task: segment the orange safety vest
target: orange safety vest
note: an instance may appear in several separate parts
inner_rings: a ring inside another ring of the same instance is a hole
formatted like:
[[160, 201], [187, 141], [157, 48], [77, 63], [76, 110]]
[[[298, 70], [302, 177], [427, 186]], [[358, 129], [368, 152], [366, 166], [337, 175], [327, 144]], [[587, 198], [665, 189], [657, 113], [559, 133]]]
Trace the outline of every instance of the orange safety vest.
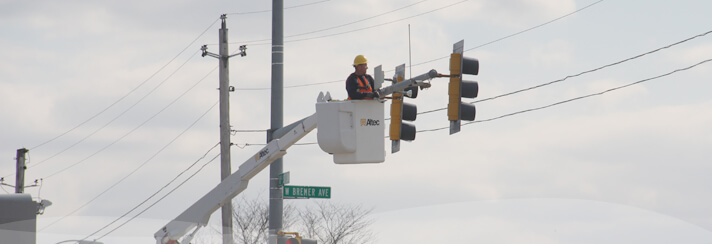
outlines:
[[373, 92], [373, 90], [370, 84], [364, 75], [364, 78], [365, 82], [360, 79], [361, 78], [357, 76], [357, 79], [359, 83], [359, 89], [357, 89], [358, 92], [365, 93]]
[[[357, 92], [364, 93], [368, 93], [373, 92], [373, 90], [370, 84], [364, 75], [364, 78], [365, 82], [361, 80], [359, 76], [356, 76], [359, 86], [359, 87], [357, 90]], [[362, 98], [365, 100], [372, 100], [372, 98]], [[351, 100], [350, 96], [348, 99]]]

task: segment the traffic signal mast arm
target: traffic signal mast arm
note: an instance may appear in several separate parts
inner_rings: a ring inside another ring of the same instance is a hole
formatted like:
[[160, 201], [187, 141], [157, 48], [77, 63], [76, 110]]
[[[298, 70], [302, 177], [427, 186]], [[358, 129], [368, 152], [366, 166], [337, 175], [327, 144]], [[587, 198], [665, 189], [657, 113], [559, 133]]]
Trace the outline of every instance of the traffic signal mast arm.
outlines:
[[435, 78], [439, 75], [436, 70], [433, 69], [428, 72], [407, 80], [402, 81], [387, 87], [384, 87], [380, 89], [376, 90], [378, 97], [382, 99], [391, 94], [405, 90], [406, 88], [415, 87], [427, 88], [431, 86], [431, 84], [423, 81], [428, 80]]
[[197, 231], [202, 227], [208, 224], [209, 218], [212, 213], [246, 189], [250, 179], [253, 177], [274, 161], [286, 154], [286, 150], [317, 127], [317, 116], [314, 114], [301, 120], [273, 132], [273, 138], [277, 138], [270, 142], [256, 154], [241, 165], [238, 170], [226, 178], [177, 217], [159, 230], [154, 235], [157, 244], [170, 244], [175, 243], [192, 229], [194, 229], [192, 233], [184, 238], [180, 243], [189, 243]]

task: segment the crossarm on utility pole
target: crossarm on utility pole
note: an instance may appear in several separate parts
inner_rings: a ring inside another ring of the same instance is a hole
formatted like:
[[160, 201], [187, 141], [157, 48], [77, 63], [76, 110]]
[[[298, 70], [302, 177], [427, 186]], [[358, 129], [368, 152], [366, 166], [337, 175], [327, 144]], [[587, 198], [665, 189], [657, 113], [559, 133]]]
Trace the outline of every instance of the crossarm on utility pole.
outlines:
[[[256, 154], [241, 165], [238, 170], [230, 175], [222, 181], [209, 192], [197, 201], [177, 217], [159, 230], [154, 235], [157, 244], [164, 244], [174, 242], [186, 235], [192, 229], [196, 229], [207, 225], [210, 215], [233, 198], [246, 189], [250, 179], [261, 171], [275, 160], [286, 154], [286, 150], [293, 145], [307, 134], [316, 128], [317, 124], [316, 114], [314, 114], [278, 130], [280, 136], [276, 137]], [[193, 235], [192, 234], [185, 237], [182, 242], [189, 243]]]

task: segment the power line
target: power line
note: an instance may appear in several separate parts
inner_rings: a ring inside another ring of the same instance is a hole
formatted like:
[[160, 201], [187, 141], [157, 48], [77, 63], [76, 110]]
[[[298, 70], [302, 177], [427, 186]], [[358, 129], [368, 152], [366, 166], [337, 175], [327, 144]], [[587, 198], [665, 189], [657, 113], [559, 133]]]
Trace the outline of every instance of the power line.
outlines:
[[[141, 127], [171, 106], [199, 84], [201, 83], [211, 74], [218, 68], [216, 66], [196, 83], [171, 102], [158, 112], [138, 126], [113, 142], [86, 158], [59, 171], [54, 173], [46, 178], [53, 176], [69, 169], [90, 158], [114, 144], [135, 131]], [[202, 115], [192, 124], [186, 129], [182, 132], [174, 139], [156, 153], [139, 167], [98, 195], [91, 200], [80, 207], [74, 210], [70, 215], [75, 212], [81, 209], [98, 198], [109, 190], [117, 185], [135, 172], [142, 167], [156, 156], [176, 140], [199, 121], [201, 119], [211, 110], [219, 103], [216, 102]], [[46, 228], [50, 225], [43, 227], [43, 229]], [[58, 221], [54, 221], [51, 225]]]
[[295, 42], [311, 40], [318, 39], [351, 33], [365, 30], [383, 26], [410, 19], [428, 14], [447, 8], [469, 1], [470, 0], [464, 0], [457, 2], [453, 3], [431, 10], [419, 14], [411, 15], [411, 16], [398, 19], [391, 21], [378, 24], [369, 26], [348, 31], [313, 37], [300, 39], [285, 41], [286, 42]]
[[[243, 12], [238, 12], [228, 13], [225, 15], [247, 15], [251, 14], [268, 13], [273, 11], [270, 9], [268, 10], [262, 10]], [[304, 4], [291, 6], [287, 7], [284, 7], [285, 11], [287, 9], [292, 9], [307, 6], [314, 5], [330, 1], [331, 0], [320, 0], [322, 1], [318, 1]]]
[[[285, 43], [304, 41], [318, 39], [340, 35], [347, 34], [351, 33], [365, 30], [379, 27], [391, 24], [405, 20], [410, 19], [435, 12], [450, 7], [469, 1], [470, 0], [464, 0], [457, 2], [453, 3], [431, 10], [421, 13], [417, 14], [407, 17], [394, 20], [373, 25], [361, 28], [346, 31], [319, 36], [299, 39], [289, 40], [285, 40]], [[266, 42], [272, 39], [263, 39], [261, 40], [244, 41], [238, 42], [243, 44], [258, 45], [269, 45], [272, 43]], [[303, 34], [297, 34], [291, 36], [298, 36]]]
[[204, 164], [195, 172], [182, 182], [155, 202], [150, 205], [145, 209], [135, 215], [120, 225], [111, 230], [98, 238], [97, 239], [97, 240], [103, 238], [108, 235], [112, 233], [142, 214], [154, 206], [183, 185], [189, 180], [191, 179], [198, 173], [206, 166], [210, 163], [214, 161], [221, 154], [218, 154], [209, 161]]
[[593, 69], [585, 71], [579, 73], [574, 75], [570, 75], [561, 79], [549, 82], [535, 86], [523, 89], [493, 97], [477, 101], [475, 102], [480, 102], [489, 100], [493, 100], [502, 97], [538, 88], [567, 80], [567, 79], [577, 77], [585, 74], [590, 73], [597, 71], [620, 64], [660, 51], [689, 41], [706, 35], [712, 33], [712, 31], [707, 31], [707, 32], [700, 34], [694, 36], [680, 41], [669, 45], [658, 48], [654, 50], [637, 55], [632, 57], [609, 64]]
[[193, 89], [199, 84], [203, 82], [207, 77], [210, 74], [218, 67], [214, 68], [214, 69], [201, 79], [179, 96], [161, 109], [161, 110], [156, 113], [131, 130], [109, 144], [93, 153], [85, 158], [75, 163], [56, 172], [51, 174], [45, 178], [49, 178], [65, 171], [85, 161], [103, 151], [112, 146], [121, 140], [134, 132], [155, 118], [164, 111], [174, 104], [180, 99]]
[[96, 114], [72, 128], [68, 130], [53, 138], [41, 143], [38, 145], [31, 148], [32, 151], [63, 136], [73, 131], [102, 114], [117, 104], [136, 91], [154, 77], [165, 68], [174, 61], [187, 50], [214, 25], [220, 19], [216, 19], [199, 35], [190, 43], [182, 50], [164, 65], [142, 82], [136, 87], [120, 98]]
[[160, 192], [167, 188], [171, 184], [174, 182], [181, 176], [196, 165], [199, 162], [205, 158], [211, 151], [217, 147], [221, 143], [217, 143], [208, 150], [199, 158], [188, 167], [177, 175], [171, 180], [146, 199], [113, 221], [84, 238], [81, 240], [85, 240], [105, 229], [127, 215], [135, 210], [155, 196]]
[[87, 206], [109, 191], [135, 173], [149, 162], [151, 161], [159, 154], [178, 139], [189, 130], [196, 124], [206, 116], [219, 102], [216, 102], [185, 129], [165, 145], [140, 165], [128, 174], [123, 177], [119, 180], [93, 198], [71, 212], [64, 216], [45, 226], [41, 230], [47, 228], [69, 216], [73, 214]]
[[262, 130], [232, 130], [232, 132], [244, 133], [247, 132], [266, 132], [269, 130], [265, 129], [260, 129]]
[[[298, 85], [284, 86], [284, 88], [296, 88], [301, 87], [314, 86], [332, 83], [340, 82], [344, 82], [344, 80], [332, 80], [334, 81], [321, 82], [305, 84]], [[269, 90], [272, 88], [236, 88], [236, 90], [243, 91], [250, 91], [265, 90]]]
[[[150, 95], [154, 93], [158, 88], [162, 86], [189, 62], [191, 58], [195, 57], [199, 51], [197, 51], [188, 59], [166, 78], [146, 94], [130, 106], [124, 110], [108, 122], [99, 128], [95, 130], [78, 141], [61, 150], [53, 155], [37, 163], [32, 166], [33, 167], [37, 166], [65, 152], [79, 144], [83, 142], [87, 139], [106, 128], [107, 126], [111, 124], [117, 120], [144, 100]], [[176, 100], [172, 101], [175, 102]]]
[[[499, 95], [492, 97], [471, 102], [471, 104], [492, 100], [503, 97], [512, 95], [523, 92], [532, 90], [553, 84], [557, 83], [562, 82], [570, 78], [574, 78], [586, 74], [591, 73], [602, 70], [606, 68], [614, 66], [636, 59], [664, 50], [707, 35], [712, 33], [712, 30], [699, 34], [693, 36], [671, 44], [628, 58], [608, 64], [592, 69], [580, 72], [579, 74], [569, 75], [560, 79], [544, 83], [534, 86]], [[417, 114], [425, 114], [437, 111], [441, 111], [447, 109], [445, 108], [436, 109], [427, 111], [425, 111]]]
[[[463, 51], [466, 52], [471, 51], [497, 42], [519, 35], [544, 26], [565, 18], [582, 11], [591, 7], [603, 1], [604, 0], [600, 0], [595, 2], [571, 12], [551, 20], [543, 23], [523, 30], [491, 41], [465, 50]], [[446, 56], [430, 60], [412, 65], [409, 68], [411, 67], [433, 62], [448, 58], [450, 56]]]
[[[329, 30], [335, 29], [346, 26], [355, 24], [361, 22], [379, 17], [396, 12], [403, 9], [422, 3], [429, 0], [423, 0], [421, 1], [407, 5], [375, 15], [354, 21], [343, 24], [333, 26], [322, 29], [311, 31], [295, 34], [285, 36], [285, 38], [289, 38], [293, 37], [300, 36], [322, 32]], [[261, 39], [257, 40], [242, 41], [231, 43], [232, 44], [241, 44], [262, 45], [266, 45], [269, 43], [262, 43], [271, 41], [271, 39]], [[218, 45], [216, 44], [210, 44], [213, 45]]]
[[[535, 26], [526, 29], [494, 40], [477, 46], [469, 49], [465, 50], [465, 52], [469, 51], [489, 45], [530, 31], [539, 28], [557, 21], [587, 9], [603, 1], [604, 0], [600, 0], [595, 2], [571, 12], [551, 20]], [[285, 86], [285, 88], [293, 88], [319, 85], [339, 82], [343, 82], [343, 80], [335, 80], [332, 81], [313, 83], [298, 85], [289, 86]], [[424, 64], [444, 59], [450, 57], [448, 56], [438, 58], [411, 65], [409, 68], [414, 66], [418, 66]], [[268, 90], [271, 88], [239, 88], [236, 90]], [[260, 41], [267, 41], [271, 39], [266, 39], [264, 40], [257, 40]], [[465, 1], [454, 3], [457, 4], [464, 2]], [[389, 22], [382, 25], [393, 23]], [[442, 8], [449, 7], [450, 6], [446, 6]], [[440, 9], [438, 9], [431, 11], [436, 11]], [[255, 40], [250, 42], [256, 42]]]
[[421, 1], [410, 4], [396, 9], [384, 12], [383, 13], [372, 16], [347, 23], [334, 26], [326, 28], [308, 32], [285, 36], [285, 38], [287, 38], [306, 35], [325, 31], [335, 29], [346, 26], [354, 24], [379, 17], [399, 11], [413, 6], [427, 1], [429, 0], [421, 0]]
[[[65, 132], [32, 148], [33, 150], [51, 142], [77, 129], [107, 111], [146, 84], [150, 80], [172, 63], [187, 50], [214, 25], [220, 19], [216, 19], [202, 32], [191, 42], [168, 62], [133, 89], [113, 103], [99, 112], [76, 126]], [[180, 66], [157, 86], [135, 103], [114, 118], [108, 123], [76, 142], [66, 148], [43, 160], [28, 167], [35, 167], [63, 153], [89, 138], [90, 137], [106, 127], [134, 107], [163, 84], [183, 67], [190, 59], [190, 58]], [[196, 56], [197, 52], [190, 57]], [[107, 148], [104, 148], [99, 151], [102, 151]], [[88, 156], [91, 157], [97, 153]], [[89, 159], [87, 157], [83, 160]]]
[[[685, 71], [691, 69], [708, 62], [712, 61], [712, 59], [708, 59], [690, 66], [683, 68], [676, 69], [667, 73], [634, 82], [624, 85], [612, 88], [599, 92], [573, 98], [565, 100], [544, 106], [523, 110], [511, 113], [488, 119], [469, 122], [462, 124], [467, 125], [477, 123], [487, 122], [496, 120], [520, 114], [544, 109], [563, 104], [587, 98], [602, 95], [606, 93], [625, 88], [642, 83], [649, 81], [654, 80], [668, 76], [674, 74], [678, 72]], [[440, 128], [418, 131], [419, 132], [428, 132], [441, 130], [445, 129], [449, 129], [449, 127], [444, 127]]]

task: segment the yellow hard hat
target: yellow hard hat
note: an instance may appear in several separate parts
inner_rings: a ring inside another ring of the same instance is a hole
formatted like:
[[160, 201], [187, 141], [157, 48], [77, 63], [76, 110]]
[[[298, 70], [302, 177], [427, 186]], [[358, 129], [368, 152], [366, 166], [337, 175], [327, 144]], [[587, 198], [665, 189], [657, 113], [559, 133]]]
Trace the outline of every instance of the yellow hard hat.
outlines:
[[363, 55], [359, 55], [354, 59], [354, 63], [353, 66], [356, 66], [362, 64], [367, 64], [367, 60]]

